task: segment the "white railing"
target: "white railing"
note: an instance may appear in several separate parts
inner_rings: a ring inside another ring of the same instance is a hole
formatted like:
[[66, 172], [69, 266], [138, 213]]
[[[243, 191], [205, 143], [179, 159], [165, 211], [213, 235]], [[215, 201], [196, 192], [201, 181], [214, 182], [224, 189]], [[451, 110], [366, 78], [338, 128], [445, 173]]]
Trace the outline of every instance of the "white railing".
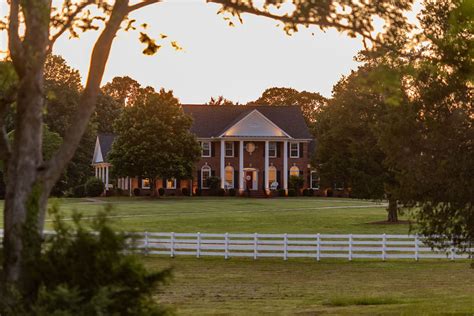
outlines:
[[[199, 258], [203, 256], [216, 256], [228, 259], [234, 257], [249, 257], [254, 259], [266, 257], [281, 258], [285, 260], [289, 258], [312, 258], [318, 261], [324, 258], [342, 258], [350, 261], [354, 259], [412, 259], [417, 260], [422, 259], [435, 258], [455, 260], [471, 258], [474, 253], [474, 247], [467, 253], [461, 253], [454, 247], [447, 247], [448, 250], [440, 250], [432, 249], [425, 241], [425, 237], [416, 235], [370, 234], [253, 234], [227, 233], [222, 234], [210, 233], [139, 232], [138, 232], [132, 234], [134, 238], [134, 248], [140, 253], [147, 255], [165, 255], [173, 257], [182, 255], [193, 256]], [[0, 240], [4, 231], [0, 230]], [[46, 234], [53, 234], [49, 230]]]
[[[393, 235], [385, 234], [379, 235], [359, 234], [245, 234], [227, 233], [223, 234], [205, 233], [153, 233], [137, 233], [137, 248], [146, 254], [165, 255], [173, 257], [183, 255], [200, 257], [205, 256], [220, 256], [226, 259], [234, 257], [249, 257], [255, 259], [265, 257], [281, 258], [285, 260], [296, 257], [305, 258], [313, 258], [318, 261], [324, 258], [343, 258], [350, 260], [361, 258], [386, 260], [391, 259], [412, 259], [416, 260], [430, 258], [439, 258], [455, 260], [469, 258], [469, 254], [462, 254], [452, 246], [447, 250], [434, 250], [425, 242], [423, 237], [415, 235]], [[474, 253], [474, 249], [471, 249], [471, 254]]]

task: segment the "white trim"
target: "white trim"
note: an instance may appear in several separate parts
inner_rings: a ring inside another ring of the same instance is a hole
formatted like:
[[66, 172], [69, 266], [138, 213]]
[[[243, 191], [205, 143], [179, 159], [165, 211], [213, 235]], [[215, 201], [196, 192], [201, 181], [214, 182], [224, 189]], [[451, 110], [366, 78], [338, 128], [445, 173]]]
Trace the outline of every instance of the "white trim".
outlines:
[[[176, 189], [177, 185], [177, 180], [176, 178], [172, 178], [170, 179], [166, 179], [165, 184], [166, 184], [165, 189]], [[173, 185], [172, 187], [168, 187], [168, 182], [169, 180], [173, 180]]]
[[[201, 143], [201, 157], [205, 157], [208, 158], [212, 156], [212, 146], [211, 141], [203, 141], [199, 142]], [[209, 150], [209, 155], [204, 155], [204, 150], [203, 146], [206, 142], [209, 146], [208, 152]]]
[[220, 145], [220, 172], [221, 184], [221, 188], [224, 189], [225, 187], [224, 170], [225, 172], [225, 141], [223, 140], [221, 140]]
[[283, 188], [287, 195], [288, 189], [288, 141], [284, 141], [283, 158]]
[[268, 166], [269, 168], [269, 141], [265, 141], [265, 147], [264, 170], [265, 179], [264, 188], [267, 192], [269, 189], [269, 184], [268, 180], [269, 172]]
[[311, 189], [319, 190], [320, 188], [320, 178], [318, 175], [318, 187], [313, 187], [313, 173], [318, 174], [317, 171], [312, 170], [311, 172], [310, 170], [310, 182], [309, 184]]
[[[142, 178], [141, 181], [141, 188], [144, 189], [150, 189], [151, 187], [151, 182], [149, 178], [148, 177], [146, 178]], [[148, 186], [144, 186], [144, 182], [147, 178], [148, 180], [149, 185]]]
[[[290, 151], [289, 149], [290, 154], [290, 158], [300, 158], [300, 143], [298, 142], [290, 142]], [[292, 154], [292, 150], [291, 146], [293, 145], [296, 144], [297, 146], [297, 156], [293, 156]]]
[[[278, 142], [272, 141], [270, 141], [269, 144], [269, 158], [277, 158], [278, 156]], [[271, 144], [275, 145], [275, 149], [274, 153], [275, 153], [274, 155], [270, 155], [270, 145], [273, 145]]]
[[242, 193], [244, 189], [244, 147], [244, 143], [241, 139], [239, 142], [239, 189]]
[[101, 151], [99, 138], [97, 135], [96, 139], [96, 143], [95, 145], [94, 152], [92, 162], [94, 164], [100, 163], [104, 162], [103, 156]]
[[[270, 125], [279, 130], [288, 138], [292, 138], [291, 136], [269, 119], [259, 111], [256, 109], [255, 109], [246, 115], [241, 119], [225, 130], [219, 137], [225, 137], [227, 132], [235, 126], [239, 124], [240, 122], [244, 120], [251, 115], [252, 115], [255, 113], [257, 113], [259, 115], [270, 124]], [[233, 136], [235, 135], [230, 135]]]
[[209, 165], [205, 165], [201, 167], [201, 189], [208, 189], [209, 187], [205, 185], [203, 174], [203, 173], [208, 171], [209, 172], [209, 176], [208, 178], [212, 176], [212, 170], [210, 166]]
[[[224, 143], [225, 153], [225, 157], [234, 157], [234, 142], [232, 141], [225, 141]], [[232, 153], [231, 155], [227, 155], [227, 147], [226, 149], [227, 144], [231, 144], [232, 146]]]

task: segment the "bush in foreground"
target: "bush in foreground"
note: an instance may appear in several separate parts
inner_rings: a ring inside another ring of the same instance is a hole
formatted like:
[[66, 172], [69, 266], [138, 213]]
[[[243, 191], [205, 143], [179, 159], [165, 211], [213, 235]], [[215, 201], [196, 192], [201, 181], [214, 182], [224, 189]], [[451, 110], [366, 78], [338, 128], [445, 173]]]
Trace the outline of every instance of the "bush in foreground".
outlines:
[[[63, 221], [56, 206], [52, 208], [55, 234], [46, 238], [43, 247], [43, 251], [29, 268], [34, 291], [23, 296], [10, 288], [9, 299], [0, 298], [0, 315], [163, 315], [169, 312], [158, 305], [153, 297], [158, 285], [166, 280], [170, 274], [169, 270], [151, 273], [147, 271], [140, 259], [132, 255], [131, 242], [127, 235], [113, 231], [107, 217], [110, 209], [98, 214], [90, 227], [84, 227], [78, 214], [74, 214], [72, 227]], [[90, 229], [94, 230], [98, 234], [91, 234]]]

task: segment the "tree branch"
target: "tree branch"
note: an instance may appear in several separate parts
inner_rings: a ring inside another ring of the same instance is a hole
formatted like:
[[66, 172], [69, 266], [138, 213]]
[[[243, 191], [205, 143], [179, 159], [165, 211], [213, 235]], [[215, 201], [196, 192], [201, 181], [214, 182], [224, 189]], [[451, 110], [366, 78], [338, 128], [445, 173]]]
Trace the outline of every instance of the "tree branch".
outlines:
[[86, 7], [90, 5], [95, 2], [92, 0], [88, 0], [78, 5], [76, 9], [69, 15], [66, 21], [57, 33], [51, 37], [48, 52], [50, 53], [54, 44], [59, 37], [72, 26], [72, 24], [77, 15]]
[[163, 0], [145, 0], [141, 2], [134, 5], [129, 6], [128, 8], [128, 12], [131, 12], [139, 9], [149, 5], [161, 2]]
[[9, 49], [13, 64], [17, 73], [21, 77], [25, 72], [24, 68], [25, 64], [24, 57], [24, 50], [23, 46], [22, 41], [19, 34], [19, 0], [11, 0], [10, 11], [8, 32], [9, 44]]

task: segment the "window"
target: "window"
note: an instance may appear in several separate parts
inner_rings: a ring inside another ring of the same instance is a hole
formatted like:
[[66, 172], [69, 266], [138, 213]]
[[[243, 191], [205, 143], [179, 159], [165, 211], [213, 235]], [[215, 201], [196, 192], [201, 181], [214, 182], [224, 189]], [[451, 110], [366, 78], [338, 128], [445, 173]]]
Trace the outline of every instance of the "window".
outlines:
[[208, 188], [207, 180], [211, 177], [211, 169], [210, 167], [206, 165], [201, 168], [201, 188]]
[[226, 166], [225, 169], [225, 188], [227, 189], [234, 188], [234, 168], [231, 166]]
[[211, 157], [211, 143], [209, 142], [201, 142], [201, 156], [204, 157]]
[[170, 178], [172, 179], [167, 179], [166, 184], [166, 189], [176, 189], [176, 181], [178, 181], [174, 178]]
[[234, 157], [234, 142], [225, 142], [225, 157]]
[[277, 143], [275, 142], [269, 142], [269, 157], [272, 158], [276, 158], [277, 156]]
[[290, 176], [299, 176], [299, 168], [296, 166], [292, 166], [290, 169]]
[[274, 166], [270, 166], [268, 171], [268, 175], [269, 179], [268, 180], [269, 186], [272, 190], [276, 190], [278, 186], [277, 177], [277, 171], [275, 167]]
[[290, 158], [299, 158], [299, 143], [290, 143]]
[[315, 171], [311, 171], [311, 177], [310, 175], [311, 184], [311, 188], [314, 189], [319, 189], [320, 183], [320, 179], [318, 173]]
[[148, 178], [143, 178], [142, 181], [142, 188], [145, 189], [150, 189], [150, 179]]

